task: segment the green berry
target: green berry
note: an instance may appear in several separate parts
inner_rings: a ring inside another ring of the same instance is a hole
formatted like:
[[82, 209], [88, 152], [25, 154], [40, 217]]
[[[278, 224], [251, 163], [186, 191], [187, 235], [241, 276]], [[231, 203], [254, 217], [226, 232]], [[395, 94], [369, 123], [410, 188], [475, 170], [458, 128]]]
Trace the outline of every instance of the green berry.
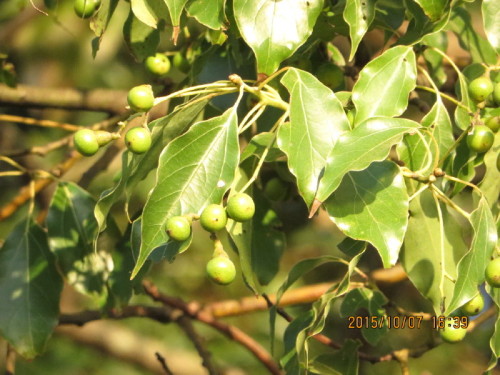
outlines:
[[141, 127], [136, 127], [131, 129], [126, 133], [125, 138], [125, 142], [128, 149], [132, 152], [136, 154], [140, 154], [144, 153], [150, 149], [151, 143], [151, 134], [149, 130], [145, 128]]
[[472, 131], [467, 135], [467, 143], [470, 149], [476, 152], [481, 153], [487, 152], [492, 146], [494, 142], [494, 134], [489, 127], [483, 125], [479, 125], [473, 127]]
[[489, 128], [495, 133], [500, 129], [500, 116], [495, 116], [487, 118], [484, 121], [485, 125]]
[[89, 129], [83, 129], [78, 131], [74, 135], [74, 145], [78, 152], [85, 156], [91, 156], [95, 154], [99, 149], [99, 144], [94, 131]]
[[[445, 321], [445, 327], [441, 330], [440, 331], [440, 335], [443, 340], [444, 341], [450, 343], [456, 343], [462, 341], [466, 335], [468, 329], [460, 327], [456, 328], [453, 327], [454, 323], [454, 322], [447, 319]], [[451, 326], [447, 325], [450, 324]]]
[[500, 106], [500, 82], [497, 82], [494, 86], [493, 92], [492, 96], [495, 103], [499, 106]]
[[490, 261], [486, 268], [485, 273], [486, 282], [491, 286], [496, 288], [500, 288], [500, 258], [493, 259], [495, 260]]
[[140, 85], [132, 88], [129, 92], [127, 98], [130, 108], [136, 112], [145, 112], [149, 110], [153, 107], [154, 103], [154, 96], [152, 88], [150, 85]]
[[225, 285], [229, 284], [234, 281], [236, 274], [236, 270], [233, 262], [226, 256], [216, 256], [209, 261], [206, 266], [206, 271], [210, 279], [218, 284]]
[[147, 70], [151, 73], [155, 75], [160, 76], [166, 75], [169, 71], [171, 66], [170, 61], [166, 55], [161, 53], [157, 53], [153, 56], [148, 56], [145, 61], [145, 66]]
[[113, 140], [119, 138], [119, 135], [108, 132], [107, 131], [97, 130], [98, 131], [94, 131], [99, 146], [104, 146], [111, 142]]
[[485, 100], [494, 90], [493, 85], [490, 79], [484, 76], [472, 80], [469, 85], [469, 93], [472, 99], [477, 102], [481, 102]]
[[277, 201], [283, 200], [286, 196], [287, 192], [287, 186], [280, 178], [274, 177], [267, 182], [264, 188], [264, 193], [270, 200]]
[[75, 0], [74, 5], [74, 10], [78, 17], [83, 18], [87, 18], [91, 17], [94, 13], [96, 9], [96, 4], [94, 0]]
[[191, 232], [191, 225], [189, 221], [186, 217], [180, 216], [175, 216], [168, 219], [166, 223], [166, 231], [169, 237], [174, 240], [179, 241], [183, 241], [187, 240], [190, 236]]
[[190, 65], [188, 61], [181, 52], [179, 52], [174, 55], [173, 60], [172, 62], [175, 67], [182, 72], [185, 73], [189, 72], [190, 68]]
[[204, 229], [210, 232], [214, 232], [220, 230], [224, 228], [227, 222], [227, 216], [226, 211], [223, 206], [216, 204], [210, 204], [205, 208], [200, 216], [200, 223]]
[[232, 219], [236, 221], [241, 222], [249, 220], [254, 216], [255, 212], [255, 205], [253, 199], [248, 195], [244, 193], [239, 193], [232, 196], [228, 199], [226, 209], [228, 214]]
[[483, 309], [484, 307], [484, 299], [480, 292], [473, 298], [465, 304], [462, 306], [461, 310], [464, 315], [471, 316], [479, 314]]
[[334, 90], [344, 85], [344, 74], [342, 69], [336, 65], [331, 63], [327, 63], [320, 66], [316, 72], [316, 76], [320, 82], [321, 82], [326, 86], [333, 90]]

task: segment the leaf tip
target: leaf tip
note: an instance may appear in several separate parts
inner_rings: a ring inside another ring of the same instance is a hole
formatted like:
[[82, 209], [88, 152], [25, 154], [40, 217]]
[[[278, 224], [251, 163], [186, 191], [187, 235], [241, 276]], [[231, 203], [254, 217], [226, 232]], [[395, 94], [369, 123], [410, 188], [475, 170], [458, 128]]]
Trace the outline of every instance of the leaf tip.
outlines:
[[309, 216], [308, 218], [311, 219], [316, 213], [318, 209], [319, 209], [323, 202], [315, 198], [312, 204], [310, 209]]

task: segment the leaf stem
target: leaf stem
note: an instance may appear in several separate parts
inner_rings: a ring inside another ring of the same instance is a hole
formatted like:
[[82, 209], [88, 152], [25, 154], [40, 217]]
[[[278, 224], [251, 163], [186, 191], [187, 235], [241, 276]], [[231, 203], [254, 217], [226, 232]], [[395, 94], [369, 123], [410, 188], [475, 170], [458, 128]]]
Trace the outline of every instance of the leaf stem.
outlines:
[[428, 86], [417, 85], [415, 88], [420, 90], [430, 92], [439, 95], [444, 98], [458, 106], [468, 111], [469, 115], [473, 116], [473, 113], [469, 107], [468, 107], [451, 96], [444, 93], [440, 91], [436, 91], [435, 89], [427, 87]]

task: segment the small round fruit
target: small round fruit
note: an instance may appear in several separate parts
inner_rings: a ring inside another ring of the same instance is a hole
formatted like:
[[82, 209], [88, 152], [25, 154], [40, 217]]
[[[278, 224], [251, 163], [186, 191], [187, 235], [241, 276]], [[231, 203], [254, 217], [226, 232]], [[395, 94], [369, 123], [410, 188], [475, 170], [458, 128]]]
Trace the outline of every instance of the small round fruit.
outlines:
[[440, 335], [443, 340], [444, 341], [450, 343], [456, 343], [462, 341], [466, 335], [468, 329], [460, 327], [456, 328], [453, 327], [454, 323], [454, 322], [447, 319], [445, 321], [445, 327], [441, 330], [440, 331]]
[[223, 206], [216, 204], [210, 204], [205, 208], [200, 216], [200, 223], [204, 229], [210, 232], [214, 232], [220, 230], [224, 228], [227, 222], [227, 216], [226, 211]]
[[484, 122], [486, 126], [492, 130], [495, 134], [500, 128], [500, 116], [495, 116], [487, 118], [486, 118]]
[[494, 86], [493, 92], [492, 96], [495, 103], [499, 106], [500, 106], [500, 82], [497, 82]]
[[253, 199], [248, 195], [244, 193], [239, 193], [232, 196], [228, 199], [226, 209], [228, 214], [232, 219], [236, 221], [241, 222], [249, 220], [254, 216], [255, 212], [255, 205]]
[[316, 76], [320, 82], [321, 82], [326, 86], [333, 90], [338, 88], [344, 85], [344, 74], [342, 69], [336, 65], [331, 63], [327, 63], [320, 66], [317, 71]]
[[190, 68], [190, 65], [188, 61], [181, 52], [179, 52], [174, 55], [173, 60], [172, 62], [175, 67], [182, 72], [185, 73], [189, 72]]
[[170, 61], [166, 55], [161, 53], [157, 53], [153, 56], [148, 56], [145, 61], [145, 66], [147, 70], [151, 73], [155, 75], [160, 76], [166, 75], [169, 71], [171, 66]]
[[83, 18], [87, 18], [91, 17], [94, 13], [96, 9], [96, 4], [94, 0], [75, 0], [74, 5], [74, 10], [78, 17]]
[[170, 238], [176, 241], [184, 241], [188, 239], [191, 233], [191, 226], [188, 219], [182, 216], [175, 216], [168, 219], [166, 223], [166, 232]]
[[264, 188], [264, 194], [271, 200], [275, 201], [279, 201], [284, 199], [287, 193], [287, 186], [280, 178], [274, 177], [267, 182]]
[[99, 144], [94, 131], [89, 129], [83, 129], [77, 131], [74, 135], [74, 145], [78, 152], [85, 156], [91, 156], [95, 154], [99, 149]]
[[234, 281], [236, 274], [236, 270], [234, 264], [228, 257], [224, 256], [216, 256], [209, 261], [206, 266], [206, 271], [210, 279], [218, 284], [225, 285], [229, 284]]
[[477, 78], [470, 82], [469, 87], [469, 93], [472, 99], [477, 102], [481, 102], [485, 100], [492, 93], [494, 89], [493, 85], [490, 79], [484, 76]]
[[132, 152], [136, 154], [140, 154], [144, 153], [150, 149], [151, 143], [151, 134], [149, 130], [145, 128], [141, 127], [136, 127], [131, 129], [126, 133], [125, 138], [125, 142], [128, 149]]
[[140, 85], [132, 88], [129, 92], [127, 97], [128, 103], [131, 109], [137, 112], [145, 112], [149, 110], [153, 107], [154, 103], [154, 96], [152, 88], [150, 85]]
[[491, 286], [496, 288], [500, 288], [500, 258], [493, 259], [495, 260], [490, 261], [486, 268], [485, 273], [486, 282]]
[[462, 306], [461, 310], [465, 315], [470, 316], [476, 315], [480, 313], [483, 310], [484, 306], [484, 299], [480, 292], [479, 294]]
[[99, 146], [104, 146], [116, 139], [119, 138], [119, 135], [105, 131], [101, 130], [96, 130], [98, 131], [94, 131]]
[[478, 125], [473, 127], [473, 129], [467, 136], [467, 143], [470, 149], [474, 151], [479, 153], [483, 153], [489, 150], [492, 146], [494, 142], [494, 133], [487, 126], [483, 125]]

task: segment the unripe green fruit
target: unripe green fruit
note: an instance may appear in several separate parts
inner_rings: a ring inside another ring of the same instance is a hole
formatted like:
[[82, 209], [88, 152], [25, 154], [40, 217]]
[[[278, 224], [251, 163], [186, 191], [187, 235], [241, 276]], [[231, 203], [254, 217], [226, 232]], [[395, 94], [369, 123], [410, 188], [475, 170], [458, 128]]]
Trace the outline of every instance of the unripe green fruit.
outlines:
[[111, 142], [112, 140], [120, 138], [119, 137], [119, 135], [108, 132], [107, 131], [97, 130], [98, 131], [94, 131], [99, 146], [104, 146]]
[[270, 200], [277, 201], [283, 200], [286, 196], [287, 192], [287, 186], [280, 178], [274, 177], [267, 182], [264, 188], [264, 193]]
[[210, 204], [205, 208], [200, 216], [200, 223], [204, 229], [210, 232], [214, 232], [220, 230], [224, 228], [227, 222], [227, 216], [226, 211], [223, 206], [216, 204]]
[[74, 135], [74, 145], [79, 153], [85, 156], [91, 156], [95, 154], [99, 149], [99, 144], [94, 131], [89, 129], [82, 129], [77, 131]]
[[[449, 323], [449, 320], [445, 320], [445, 327], [441, 330], [440, 331], [440, 335], [443, 340], [449, 343], [456, 343], [462, 341], [466, 335], [467, 331], [467, 329], [462, 327], [456, 328], [453, 327], [454, 323], [453, 322]], [[451, 326], [448, 326], [448, 324], [451, 324]]]
[[489, 128], [494, 132], [496, 133], [500, 128], [500, 116], [494, 116], [492, 117], [486, 118], [484, 121], [485, 125]]
[[129, 92], [127, 98], [130, 108], [136, 112], [145, 112], [149, 110], [153, 107], [154, 103], [154, 96], [152, 88], [150, 85], [140, 85], [132, 88]]
[[166, 223], [166, 231], [169, 237], [174, 240], [179, 241], [184, 241], [188, 239], [191, 233], [191, 226], [189, 221], [186, 217], [180, 216], [175, 216], [168, 219]]
[[491, 286], [496, 288], [500, 288], [500, 258], [493, 259], [495, 260], [490, 261], [486, 268], [485, 273], [486, 282]]
[[166, 55], [161, 53], [157, 53], [153, 56], [148, 56], [145, 61], [145, 66], [147, 70], [151, 73], [155, 75], [160, 76], [166, 75], [169, 71], [171, 66], [170, 61]]
[[126, 133], [125, 138], [125, 142], [128, 149], [132, 152], [136, 154], [140, 154], [144, 153], [150, 149], [151, 143], [151, 134], [149, 130], [145, 128], [141, 127], [136, 127], [131, 129]]
[[249, 220], [254, 216], [255, 212], [255, 205], [253, 199], [248, 195], [244, 193], [239, 193], [229, 197], [226, 208], [227, 213], [232, 219], [236, 221], [241, 222]]
[[499, 106], [500, 106], [500, 82], [497, 82], [494, 86], [493, 92], [492, 96], [495, 103]]
[[344, 84], [344, 74], [342, 69], [336, 65], [331, 63], [327, 63], [320, 66], [316, 72], [316, 76], [320, 82], [321, 82], [326, 86], [333, 90], [340, 87]]
[[494, 135], [492, 131], [486, 126], [482, 125], [478, 125], [473, 127], [472, 131], [467, 135], [467, 143], [470, 149], [474, 151], [479, 153], [483, 153], [489, 150], [492, 146], [494, 142]]
[[189, 72], [190, 68], [190, 66], [189, 62], [180, 51], [174, 55], [172, 63], [179, 70], [184, 73], [185, 73]]
[[94, 0], [75, 0], [74, 5], [74, 10], [78, 17], [83, 18], [87, 18], [91, 17], [94, 13], [96, 9], [96, 4]]
[[479, 314], [483, 309], [484, 307], [484, 299], [480, 292], [479, 294], [462, 306], [461, 310], [464, 315], [471, 316]]
[[224, 256], [216, 256], [209, 261], [206, 266], [206, 271], [210, 279], [218, 284], [225, 285], [229, 284], [234, 281], [236, 274], [236, 270], [234, 264], [228, 257]]
[[469, 85], [469, 93], [472, 99], [477, 102], [481, 102], [485, 100], [492, 93], [494, 89], [493, 85], [490, 79], [484, 76], [472, 80]]

